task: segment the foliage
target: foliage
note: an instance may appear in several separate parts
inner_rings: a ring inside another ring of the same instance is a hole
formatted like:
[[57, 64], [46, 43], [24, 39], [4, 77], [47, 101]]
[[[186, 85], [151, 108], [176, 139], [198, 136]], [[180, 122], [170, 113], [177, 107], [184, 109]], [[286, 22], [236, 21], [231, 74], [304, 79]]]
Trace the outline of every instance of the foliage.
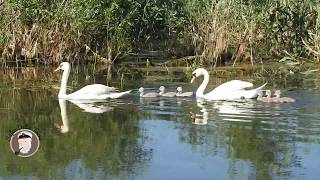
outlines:
[[[215, 60], [215, 62], [226, 63], [227, 60], [232, 59], [236, 64], [238, 60], [250, 61], [252, 64], [257, 60], [282, 58], [286, 56], [301, 58], [309, 57], [309, 51], [304, 42], [314, 44], [312, 38], [312, 34], [318, 34], [317, 31], [316, 19], [318, 15], [317, 10], [319, 4], [315, 1], [267, 1], [251, 0], [245, 1], [241, 0], [227, 1], [212, 1], [208, 0], [206, 8], [203, 8], [204, 13], [200, 14], [197, 8], [191, 10], [191, 16], [194, 20], [191, 27], [195, 45], [204, 59], [210, 61]], [[231, 52], [232, 58], [224, 56]]]
[[[111, 64], [118, 60], [123, 58], [130, 52], [138, 52], [159, 50], [169, 54], [173, 57], [181, 57], [189, 55], [195, 55], [201, 64], [220, 64], [246, 62], [254, 63], [268, 59], [281, 59], [285, 57], [296, 60], [311, 60], [320, 61], [319, 2], [312, 0], [292, 0], [280, 1], [268, 0], [264, 1], [258, 0], [178, 0], [119, 0], [101, 1], [95, 0], [85, 1], [75, 0], [65, 1], [7, 0], [0, 7], [0, 50], [2, 62], [19, 61], [35, 61], [45, 63], [56, 63], [66, 59], [83, 61], [90, 60], [98, 60]], [[88, 53], [87, 48], [93, 50]]]

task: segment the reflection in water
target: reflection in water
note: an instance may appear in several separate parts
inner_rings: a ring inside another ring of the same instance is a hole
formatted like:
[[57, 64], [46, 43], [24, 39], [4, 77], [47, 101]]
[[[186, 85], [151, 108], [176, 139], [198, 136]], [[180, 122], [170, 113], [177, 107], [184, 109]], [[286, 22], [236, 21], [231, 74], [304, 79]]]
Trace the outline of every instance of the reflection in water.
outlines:
[[[108, 101], [104, 101], [100, 100], [98, 101], [88, 100], [68, 100], [80, 108], [85, 112], [94, 113], [98, 114], [110, 111], [114, 109], [114, 108], [109, 106], [105, 104], [101, 104], [102, 103], [106, 103]], [[67, 114], [66, 105], [66, 100], [64, 99], [59, 99], [60, 112], [61, 112], [62, 125], [57, 124], [59, 123], [54, 123], [54, 126], [59, 129], [61, 133], [67, 133], [69, 130], [68, 118]], [[100, 104], [96, 104], [99, 103], [100, 103]]]
[[[85, 112], [96, 114], [99, 114], [114, 110], [114, 107], [112, 107], [108, 104], [106, 103], [109, 101], [105, 100], [67, 100], [69, 101], [80, 108]], [[67, 113], [66, 100], [64, 99], [59, 99], [60, 112], [61, 112], [62, 125], [57, 124], [59, 123], [54, 123], [54, 126], [62, 132], [60, 133], [67, 133], [69, 130], [69, 122]]]
[[84, 112], [95, 113], [97, 114], [106, 112], [111, 111], [115, 108], [111, 107], [107, 104], [107, 100], [103, 101], [88, 101], [72, 100], [68, 100], [71, 102], [76, 105], [84, 111]]
[[[295, 172], [288, 167], [302, 168], [301, 163], [297, 158], [297, 154], [302, 153], [296, 147], [295, 138], [301, 136], [295, 133], [302, 133], [302, 131], [298, 132], [296, 130], [299, 125], [299, 117], [301, 114], [295, 106], [285, 105], [278, 105], [265, 103], [261, 103], [256, 101], [228, 102], [220, 102], [204, 101], [197, 98], [197, 107], [201, 109], [195, 114], [195, 124], [205, 122], [210, 125], [213, 121], [218, 128], [210, 128], [210, 126], [206, 126], [200, 130], [196, 127], [186, 127], [181, 135], [185, 143], [197, 145], [196, 152], [206, 152], [215, 156], [219, 153], [218, 156], [223, 156], [226, 152], [229, 160], [229, 178], [234, 179], [247, 179], [248, 176], [253, 179], [272, 179], [272, 177], [280, 177], [284, 176], [297, 177]], [[246, 170], [251, 173], [244, 176], [237, 171], [243, 166], [253, 167]], [[245, 164], [249, 161], [251, 165]], [[316, 129], [320, 130], [319, 125]], [[206, 150], [211, 149], [211, 151]]]
[[229, 121], [237, 121], [246, 122], [250, 122], [252, 121], [250, 120], [255, 118], [256, 111], [252, 110], [256, 101], [246, 100], [242, 100], [244, 101], [233, 101], [217, 102], [213, 103], [213, 107], [218, 113], [222, 120]]
[[61, 112], [62, 125], [56, 124], [55, 122], [54, 126], [59, 129], [61, 133], [67, 133], [69, 130], [69, 125], [66, 107], [66, 100], [62, 99], [59, 99], [60, 112]]
[[157, 98], [147, 98], [139, 97], [139, 103], [142, 104], [146, 104], [154, 102], [158, 102], [159, 100], [159, 98], [155, 97]]
[[[192, 123], [198, 125], [204, 125], [208, 124], [209, 116], [209, 112], [210, 114], [213, 118], [210, 119], [221, 119], [227, 121], [234, 121], [251, 122], [250, 118], [251, 118], [255, 115], [255, 111], [252, 111], [253, 105], [254, 107], [254, 102], [250, 100], [236, 101], [212, 101], [206, 100], [202, 98], [197, 98], [196, 101], [197, 107], [200, 108], [199, 113], [191, 112]], [[217, 126], [212, 122], [214, 121], [210, 121], [212, 126]], [[218, 116], [219, 118], [216, 117]]]
[[[0, 89], [0, 154], [0, 179], [21, 179], [29, 177], [35, 179], [157, 179], [165, 177], [165, 179], [314, 179], [319, 176], [320, 127], [320, 96], [319, 92], [302, 90], [289, 92], [288, 96], [297, 97], [297, 102], [291, 105], [285, 104], [271, 104], [254, 101], [232, 102], [215, 102], [196, 100], [192, 98], [174, 98], [144, 99], [140, 102], [138, 96], [121, 100], [110, 100], [106, 102], [71, 102], [66, 108], [67, 102], [59, 101], [59, 107], [56, 98], [57, 91], [53, 89], [33, 89], [18, 86], [14, 88]], [[36, 131], [41, 141], [41, 148], [32, 159], [19, 159], [10, 151], [6, 137], [10, 138], [10, 132], [22, 127], [26, 127]], [[62, 119], [61, 131], [69, 133], [63, 135], [52, 128], [52, 122]], [[193, 125], [190, 121], [190, 111], [195, 112], [198, 125]], [[108, 113], [96, 113], [104, 111]]]
[[[0, 89], [0, 115], [1, 119], [0, 126], [1, 130], [0, 147], [0, 179], [23, 179], [27, 177], [43, 179], [66, 179], [76, 177], [80, 177], [79, 172], [85, 173], [85, 179], [131, 179], [137, 174], [143, 174], [151, 159], [152, 155], [152, 147], [144, 146], [149, 140], [139, 125], [137, 110], [136, 106], [129, 100], [116, 100], [108, 101], [111, 106], [112, 104], [113, 112], [96, 114], [84, 112], [80, 112], [78, 107], [72, 104], [67, 107], [67, 102], [63, 100], [59, 100], [59, 106], [56, 97], [56, 92], [45, 91], [41, 90], [35, 91], [31, 91], [24, 89]], [[29, 159], [19, 159], [10, 151], [6, 137], [10, 138], [10, 132], [14, 132], [18, 128], [26, 128], [37, 131], [41, 141], [41, 148], [36, 155]], [[56, 129], [52, 127], [52, 122], [59, 120], [59, 131], [66, 134], [57, 133]], [[105, 102], [99, 102], [98, 105], [109, 105]]]
[[208, 124], [208, 116], [209, 114], [206, 107], [204, 106], [205, 100], [201, 98], [198, 98], [196, 99], [197, 105], [200, 109], [200, 111], [202, 114], [191, 112], [192, 123], [198, 125], [204, 125]]

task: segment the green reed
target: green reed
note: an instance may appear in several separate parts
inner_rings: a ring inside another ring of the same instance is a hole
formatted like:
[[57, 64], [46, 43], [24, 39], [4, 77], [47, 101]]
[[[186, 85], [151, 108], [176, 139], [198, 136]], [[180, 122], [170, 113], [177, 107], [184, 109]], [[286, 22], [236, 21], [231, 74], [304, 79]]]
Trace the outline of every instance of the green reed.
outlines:
[[63, 1], [8, 0], [2, 3], [0, 7], [0, 58], [3, 66], [37, 63], [51, 64], [66, 61], [88, 62], [89, 61], [107, 63], [111, 72], [111, 65], [129, 56], [129, 52], [140, 53], [148, 51], [160, 51], [171, 59], [185, 57], [192, 60], [198, 64], [208, 64], [214, 66], [228, 64], [236, 65], [242, 63], [256, 64], [257, 62], [272, 61], [278, 61], [284, 58], [288, 61], [302, 61], [319, 62], [320, 50], [319, 16], [320, 2], [312, 0], [268, 0], [264, 1], [258, 0], [180, 0], [156, 1], [139, 0], [127, 1], [123, 0], [99, 1], [95, 0], [83, 2], [79, 0]]

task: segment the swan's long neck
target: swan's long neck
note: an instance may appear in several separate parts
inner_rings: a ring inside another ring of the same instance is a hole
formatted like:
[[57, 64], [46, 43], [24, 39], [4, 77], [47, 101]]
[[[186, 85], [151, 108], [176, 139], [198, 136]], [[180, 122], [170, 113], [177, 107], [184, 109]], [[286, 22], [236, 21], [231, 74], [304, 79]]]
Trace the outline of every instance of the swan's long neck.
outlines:
[[203, 72], [204, 79], [202, 83], [199, 87], [196, 92], [196, 96], [202, 96], [204, 95], [204, 91], [206, 87], [209, 82], [209, 73], [205, 70], [201, 71]]
[[70, 72], [70, 68], [69, 68], [65, 70], [64, 70], [61, 80], [61, 85], [60, 90], [58, 96], [60, 98], [66, 98], [67, 94], [66, 95], [67, 87], [67, 83]]

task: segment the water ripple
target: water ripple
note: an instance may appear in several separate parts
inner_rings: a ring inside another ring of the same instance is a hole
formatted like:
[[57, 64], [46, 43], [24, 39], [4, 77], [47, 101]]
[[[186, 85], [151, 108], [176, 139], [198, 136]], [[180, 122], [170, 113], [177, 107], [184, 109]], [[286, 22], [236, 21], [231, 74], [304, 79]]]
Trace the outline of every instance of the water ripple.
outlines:
[[[191, 123], [198, 125], [209, 125], [213, 127], [225, 127], [228, 125], [242, 126], [248, 128], [252, 128], [253, 124], [260, 126], [262, 131], [271, 132], [285, 132], [289, 134], [296, 135], [296, 137], [302, 139], [308, 136], [312, 141], [319, 140], [320, 138], [315, 136], [315, 135], [320, 133], [320, 121], [319, 117], [320, 113], [314, 107], [318, 102], [304, 103], [309, 100], [303, 99], [307, 97], [301, 97], [297, 99], [297, 103], [289, 104], [284, 104], [264, 103], [253, 100], [248, 101], [230, 102], [224, 102], [206, 101], [202, 99], [184, 99], [174, 98], [170, 99], [140, 100], [140, 110], [151, 115], [157, 116], [161, 119], [166, 119], [163, 115], [175, 116], [184, 119], [189, 116], [192, 120]], [[314, 99], [314, 96], [308, 96], [308, 98]]]

